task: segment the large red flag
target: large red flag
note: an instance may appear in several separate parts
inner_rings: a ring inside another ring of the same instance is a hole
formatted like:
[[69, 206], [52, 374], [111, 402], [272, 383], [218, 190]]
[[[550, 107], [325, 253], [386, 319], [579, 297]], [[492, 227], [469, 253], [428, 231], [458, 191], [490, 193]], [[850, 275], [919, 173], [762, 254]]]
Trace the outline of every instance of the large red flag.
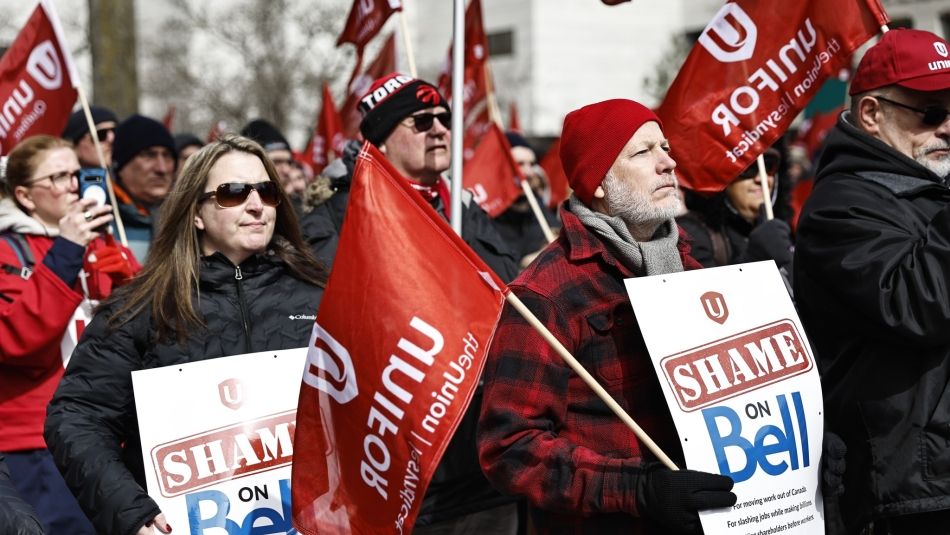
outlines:
[[350, 80], [351, 84], [362, 66], [363, 51], [366, 45], [381, 29], [385, 23], [394, 12], [402, 10], [402, 0], [354, 0], [344, 28], [336, 43], [338, 47], [345, 43], [353, 43], [357, 49], [357, 60]]
[[347, 95], [343, 105], [340, 109], [340, 116], [342, 121], [344, 137], [348, 139], [356, 139], [359, 132], [359, 124], [361, 120], [361, 115], [358, 108], [359, 101], [368, 91], [374, 81], [379, 78], [396, 70], [396, 60], [395, 35], [391, 33], [384, 43], [376, 58], [363, 73], [355, 78], [349, 83]]
[[551, 195], [549, 202], [549, 206], [553, 208], [556, 207], [569, 196], [570, 190], [567, 177], [562, 164], [559, 153], [560, 149], [560, 138], [556, 138], [539, 164], [545, 172], [548, 178], [550, 187]]
[[[488, 90], [488, 75], [487, 71], [488, 45], [487, 36], [484, 29], [481, 4], [481, 0], [471, 0], [465, 12], [465, 38], [463, 100], [464, 107], [467, 117], [476, 103], [486, 99]], [[439, 77], [438, 84], [441, 93], [451, 100], [453, 46], [450, 46], [444, 67]]]
[[475, 200], [490, 217], [496, 217], [506, 210], [523, 193], [519, 183], [523, 179], [519, 167], [513, 159], [510, 146], [504, 133], [497, 124], [492, 123], [475, 150], [472, 158], [465, 162], [463, 170], [464, 187], [472, 191]]
[[346, 141], [342, 132], [342, 122], [333, 100], [328, 84], [324, 81], [323, 85], [321, 110], [319, 114], [315, 130], [304, 152], [305, 159], [312, 168], [314, 173], [317, 174], [336, 157], [341, 155]]
[[[410, 533], [432, 475], [473, 394], [503, 301], [502, 283], [374, 147], [367, 143], [360, 152], [339, 244], [339, 253], [318, 312], [298, 405], [292, 484], [293, 524], [303, 534], [355, 534]], [[399, 259], [380, 270], [380, 259]]]
[[41, 0], [0, 61], [0, 155], [6, 154], [23, 139], [32, 135], [45, 134], [59, 136], [64, 128], [77, 97], [78, 76], [63, 37], [63, 33], [51, 0]]
[[764, 2], [752, 0], [731, 0], [719, 11], [700, 36], [658, 110], [658, 114], [668, 126], [666, 130], [678, 165], [677, 173], [688, 188], [708, 192], [720, 191], [760, 154], [782, 135], [790, 123], [816, 93], [824, 80], [848, 65], [854, 50], [877, 32], [889, 20], [877, 0], [806, 0], [794, 2]]

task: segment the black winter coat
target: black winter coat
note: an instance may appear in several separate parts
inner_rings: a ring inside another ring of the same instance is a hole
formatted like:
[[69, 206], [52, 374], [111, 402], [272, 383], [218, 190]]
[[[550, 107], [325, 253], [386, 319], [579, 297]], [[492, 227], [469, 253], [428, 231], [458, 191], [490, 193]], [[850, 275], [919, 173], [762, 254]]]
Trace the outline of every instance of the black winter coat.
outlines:
[[200, 276], [200, 298], [196, 297], [196, 306], [207, 327], [191, 334], [183, 346], [172, 340], [156, 341], [150, 314], [144, 313], [113, 331], [105, 322], [111, 314], [110, 307], [99, 311], [84, 332], [48, 409], [45, 432], [48, 447], [72, 492], [99, 532], [114, 535], [131, 535], [159, 512], [159, 508], [145, 492], [144, 471], [130, 372], [237, 354], [304, 347], [308, 344], [315, 314], [322, 296], [322, 289], [292, 277], [283, 262], [271, 255], [257, 255], [236, 267], [221, 253], [201, 259]]
[[826, 139], [826, 147], [819, 162], [815, 188], [804, 207], [798, 227], [794, 282], [800, 314], [821, 366], [828, 429], [843, 437], [848, 449], [841, 510], [850, 532], [876, 518], [950, 508], [950, 271], [950, 192], [941, 177], [847, 122], [845, 113]]

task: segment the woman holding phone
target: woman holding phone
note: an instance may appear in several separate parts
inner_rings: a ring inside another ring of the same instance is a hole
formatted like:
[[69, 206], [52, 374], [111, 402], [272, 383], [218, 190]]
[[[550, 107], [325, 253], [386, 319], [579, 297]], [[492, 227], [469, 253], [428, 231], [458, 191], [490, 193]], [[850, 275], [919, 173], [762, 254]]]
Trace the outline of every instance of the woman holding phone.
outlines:
[[116, 245], [98, 230], [112, 221], [110, 207], [78, 198], [79, 163], [70, 142], [50, 136], [33, 136], [22, 141], [9, 153], [0, 201], [0, 451], [6, 458], [12, 481], [23, 499], [32, 505], [49, 533], [95, 533], [56, 469], [42, 436], [46, 407], [56, 387], [85, 321], [90, 318], [93, 305], [138, 271], [139, 266], [129, 251]]
[[226, 135], [190, 156], [163, 207], [163, 218], [142, 274], [106, 301], [90, 324], [50, 405], [45, 434], [53, 456], [84, 510], [100, 532], [122, 534], [170, 533], [171, 527], [144, 489], [144, 469], [131, 381], [132, 371], [246, 353], [304, 347], [309, 341], [313, 323], [287, 319], [300, 314], [311, 315], [317, 310], [327, 275], [302, 239], [294, 211], [282, 189], [275, 169], [259, 144], [240, 136]]

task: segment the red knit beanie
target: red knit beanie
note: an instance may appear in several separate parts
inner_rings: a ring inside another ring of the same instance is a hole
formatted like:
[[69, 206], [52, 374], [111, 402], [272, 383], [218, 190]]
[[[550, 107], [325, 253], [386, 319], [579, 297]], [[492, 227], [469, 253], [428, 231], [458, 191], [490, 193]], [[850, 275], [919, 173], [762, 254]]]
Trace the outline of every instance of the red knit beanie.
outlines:
[[594, 194], [623, 148], [639, 128], [646, 122], [655, 121], [662, 127], [661, 121], [652, 110], [634, 101], [623, 99], [613, 99], [588, 105], [569, 113], [565, 118], [561, 138], [560, 157], [570, 185], [579, 199], [587, 205], [591, 205]]

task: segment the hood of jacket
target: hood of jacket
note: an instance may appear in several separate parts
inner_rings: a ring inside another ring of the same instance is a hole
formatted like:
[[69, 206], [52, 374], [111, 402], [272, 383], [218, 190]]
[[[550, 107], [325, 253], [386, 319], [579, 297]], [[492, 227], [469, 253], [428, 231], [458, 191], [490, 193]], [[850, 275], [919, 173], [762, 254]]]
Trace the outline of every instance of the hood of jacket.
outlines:
[[59, 235], [59, 229], [45, 227], [42, 223], [22, 211], [11, 198], [2, 198], [0, 201], [0, 232], [14, 232], [14, 233], [55, 237]]

